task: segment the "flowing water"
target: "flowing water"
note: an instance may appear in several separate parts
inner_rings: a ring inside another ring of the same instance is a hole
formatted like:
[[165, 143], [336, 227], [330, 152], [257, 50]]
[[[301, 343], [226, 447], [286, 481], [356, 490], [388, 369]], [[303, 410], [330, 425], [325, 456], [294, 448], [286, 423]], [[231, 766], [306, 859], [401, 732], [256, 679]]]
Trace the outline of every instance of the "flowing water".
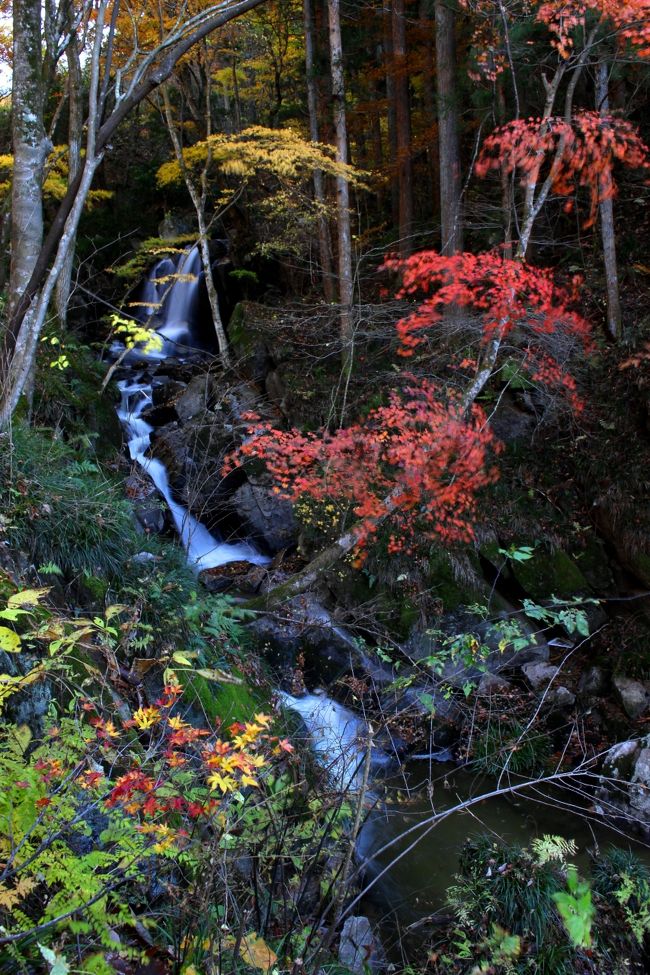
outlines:
[[[270, 561], [248, 542], [227, 543], [218, 538], [173, 497], [166, 468], [161, 461], [148, 455], [154, 427], [143, 419], [141, 414], [152, 405], [152, 380], [145, 368], [132, 368], [130, 376], [117, 382], [122, 397], [117, 413], [126, 435], [130, 458], [144, 470], [167, 503], [180, 539], [187, 553], [188, 563], [197, 571], [220, 566], [233, 561], [248, 561], [255, 564], [264, 564]], [[156, 264], [142, 287], [143, 319], [151, 318], [164, 342], [162, 350], [145, 355], [139, 353], [132, 357], [141, 367], [144, 359], [162, 359], [172, 351], [181, 359], [183, 350], [192, 352], [193, 331], [199, 299], [199, 280], [201, 261], [198, 246], [182, 254], [177, 267], [171, 259], [166, 258]]]
[[[370, 788], [365, 798], [370, 808], [358, 840], [357, 859], [363, 866], [367, 891], [356, 912], [365, 911], [378, 920], [389, 916], [403, 927], [444, 908], [446, 892], [458, 867], [458, 854], [469, 836], [487, 833], [500, 841], [525, 845], [536, 835], [557, 834], [577, 840], [583, 865], [587, 866], [587, 850], [597, 850], [599, 844], [632, 845], [648, 863], [648, 849], [578, 815], [574, 794], [538, 793], [536, 803], [523, 795], [495, 797], [455, 813], [432, 825], [432, 816], [494, 790], [494, 781], [451, 764], [446, 752], [412, 758], [401, 768], [394, 757], [373, 746], [370, 756]], [[214, 536], [173, 497], [166, 468], [148, 453], [154, 428], [141, 415], [152, 403], [152, 382], [146, 360], [165, 358], [168, 354], [182, 360], [184, 350], [191, 351], [199, 299], [200, 256], [197, 248], [190, 249], [176, 262], [168, 258], [159, 261], [142, 287], [142, 321], [151, 320], [164, 340], [163, 351], [146, 356], [134, 354], [129, 376], [118, 383], [121, 395], [118, 415], [126, 433], [130, 458], [146, 472], [168, 505], [179, 536], [187, 552], [188, 562], [197, 570], [242, 560], [258, 564], [269, 561], [248, 542], [228, 543]], [[362, 787], [370, 731], [361, 717], [320, 691], [296, 697], [280, 691], [279, 697], [286, 708], [300, 715], [317, 758], [327, 771], [331, 785], [338, 790], [357, 791]], [[172, 283], [168, 276], [179, 275]]]

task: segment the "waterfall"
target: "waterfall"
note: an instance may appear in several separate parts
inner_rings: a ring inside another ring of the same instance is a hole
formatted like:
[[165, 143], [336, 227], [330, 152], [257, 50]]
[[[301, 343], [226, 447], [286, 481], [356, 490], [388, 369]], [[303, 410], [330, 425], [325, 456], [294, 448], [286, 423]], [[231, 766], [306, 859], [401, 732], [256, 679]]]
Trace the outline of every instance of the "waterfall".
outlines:
[[138, 305], [135, 317], [144, 324], [150, 323], [166, 341], [161, 353], [154, 353], [153, 358], [163, 358], [175, 352], [178, 345], [192, 347], [194, 342], [193, 326], [196, 322], [199, 304], [200, 283], [203, 271], [199, 245], [194, 245], [175, 258], [165, 257], [156, 263], [142, 283]]
[[[339, 791], [360, 790], [363, 780], [363, 768], [370, 735], [369, 729], [365, 722], [350, 710], [321, 692], [308, 693], [298, 697], [280, 691], [279, 696], [282, 705], [300, 715], [309, 733], [311, 745], [320, 763], [326, 769], [333, 786]], [[387, 765], [390, 761], [388, 754], [372, 747], [371, 762], [374, 767]]]
[[[187, 553], [188, 564], [198, 571], [219, 566], [234, 561], [246, 561], [256, 564], [265, 564], [270, 561], [247, 542], [226, 543], [216, 537], [182, 505], [174, 499], [166, 469], [161, 461], [147, 455], [154, 427], [143, 419], [141, 414], [152, 405], [152, 381], [143, 369], [129, 379], [123, 379], [117, 383], [121, 396], [117, 414], [125, 431], [130, 458], [145, 471], [168, 505], [178, 534]], [[145, 354], [141, 350], [129, 357], [131, 362], [163, 359], [172, 352], [176, 354], [178, 345], [191, 346], [198, 311], [201, 259], [198, 245], [184, 252], [179, 261], [164, 258], [155, 265], [142, 286], [139, 320], [145, 322], [150, 319], [165, 342], [162, 350]], [[180, 277], [171, 281], [164, 279], [173, 274]]]

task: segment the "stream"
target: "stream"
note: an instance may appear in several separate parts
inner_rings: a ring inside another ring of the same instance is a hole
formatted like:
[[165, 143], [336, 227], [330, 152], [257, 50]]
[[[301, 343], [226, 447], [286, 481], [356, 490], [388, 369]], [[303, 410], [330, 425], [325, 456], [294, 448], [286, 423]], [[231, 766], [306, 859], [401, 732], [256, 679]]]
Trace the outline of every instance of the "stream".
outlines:
[[[408, 926], [444, 908], [445, 894], [458, 867], [458, 855], [467, 837], [486, 832], [505, 842], [527, 844], [535, 836], [554, 833], [577, 840], [582, 866], [587, 866], [588, 851], [616, 841], [625, 846], [630, 845], [648, 862], [647, 848], [599, 825], [594, 826], [566, 807], [573, 796], [543, 793], [533, 802], [522, 795], [496, 798], [449, 817], [435, 827], [404, 837], [405, 830], [466, 799], [492, 791], [495, 780], [479, 776], [448, 761], [449, 753], [412, 758], [402, 767], [397, 758], [373, 746], [369, 759], [368, 814], [357, 843], [357, 860], [364, 865], [364, 881], [370, 888], [355, 913], [366, 913], [379, 924], [388, 917], [391, 925]], [[214, 534], [174, 498], [165, 465], [148, 454], [154, 427], [141, 416], [153, 402], [154, 363], [172, 355], [179, 363], [202, 343], [194, 341], [201, 271], [198, 248], [194, 247], [175, 259], [166, 258], [157, 263], [142, 286], [143, 321], [150, 320], [165, 342], [160, 352], [129, 354], [120, 370], [118, 416], [125, 432], [130, 458], [149, 477], [168, 506], [189, 563], [196, 572], [235, 561], [265, 564], [270, 560], [248, 541], [228, 542]], [[278, 695], [283, 706], [301, 716], [317, 759], [325, 769], [333, 789], [359, 791], [364, 779], [368, 731], [363, 719], [319, 689], [297, 697], [280, 691]], [[169, 286], [169, 275], [182, 274]]]

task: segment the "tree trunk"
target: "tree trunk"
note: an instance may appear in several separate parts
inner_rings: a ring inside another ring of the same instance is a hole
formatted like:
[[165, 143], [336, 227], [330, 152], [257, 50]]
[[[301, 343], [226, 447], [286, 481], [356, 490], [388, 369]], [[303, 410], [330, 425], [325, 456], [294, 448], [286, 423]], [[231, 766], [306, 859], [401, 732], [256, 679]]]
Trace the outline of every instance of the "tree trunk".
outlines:
[[463, 249], [462, 205], [461, 196], [462, 192], [456, 87], [457, 82], [456, 71], [455, 13], [450, 4], [452, 0], [435, 0], [437, 84], [439, 139], [440, 202], [441, 216], [441, 254], [450, 255]]
[[440, 183], [436, 141], [434, 137], [437, 127], [436, 95], [435, 90], [434, 27], [430, 14], [430, 6], [428, 0], [420, 0], [420, 29], [424, 51], [424, 61], [422, 81], [423, 106], [428, 134], [427, 143], [427, 161], [430, 189], [427, 194], [430, 198], [430, 213], [432, 218], [436, 217]]
[[[68, 66], [68, 95], [69, 117], [68, 152], [68, 185], [74, 181], [80, 168], [83, 131], [82, 77], [79, 53], [75, 36], [66, 49], [66, 55]], [[67, 308], [71, 290], [72, 274], [75, 254], [74, 241], [66, 259], [56, 287], [55, 300], [57, 314], [60, 324], [65, 327], [67, 320]]]
[[41, 40], [41, 0], [13, 0], [13, 59], [12, 126], [13, 150], [11, 256], [8, 316], [13, 316], [27, 287], [36, 264], [43, 240], [43, 218], [42, 195], [43, 167], [51, 146], [46, 136], [43, 121], [43, 98]]
[[[304, 0], [305, 60], [310, 137], [313, 142], [320, 142], [318, 110], [318, 98], [314, 36], [314, 20], [311, 0]], [[326, 302], [334, 302], [336, 298], [336, 289], [332, 263], [332, 247], [328, 222], [323, 211], [318, 219], [319, 255], [323, 291]], [[316, 169], [313, 173], [314, 195], [317, 206], [324, 211], [326, 200], [322, 169]]]
[[[353, 325], [352, 312], [353, 296], [352, 247], [349, 202], [349, 185], [345, 176], [338, 176], [336, 182], [337, 202], [338, 256], [340, 319], [340, 334], [343, 369], [348, 372], [352, 364], [353, 347]], [[341, 33], [339, 0], [328, 0], [328, 11], [333, 111], [335, 132], [336, 158], [338, 162], [347, 163], [347, 133], [343, 55]]]
[[[167, 86], [163, 86], [163, 97], [164, 115], [175, 155], [196, 213], [199, 235], [199, 248], [213, 324], [221, 361], [224, 368], [229, 368], [230, 362], [227, 339], [220, 311], [217, 291], [213, 279], [208, 240], [208, 229], [205, 216], [205, 205], [207, 186], [207, 170], [210, 164], [209, 153], [202, 173], [203, 192], [200, 192], [189, 169], [185, 163], [181, 141], [174, 119]], [[206, 89], [206, 126], [208, 138], [211, 133], [211, 122], [209, 110], [210, 92], [209, 80]]]
[[394, 226], [399, 226], [399, 190], [397, 178], [397, 128], [393, 41], [392, 32], [392, 18], [389, 0], [385, 0], [382, 12], [383, 22], [383, 39], [387, 109], [388, 144], [390, 165], [389, 169], [391, 198], [392, 222]]
[[[617, 263], [612, 180], [611, 168], [609, 167], [600, 175], [599, 191], [600, 199], [599, 208], [607, 297], [607, 330], [610, 336], [616, 340], [621, 337], [622, 324]], [[602, 117], [609, 114], [608, 66], [604, 60], [600, 60], [596, 69], [596, 106]]]
[[392, 0], [392, 28], [396, 134], [398, 197], [399, 252], [401, 257], [407, 257], [412, 251], [413, 213], [412, 162], [411, 157], [411, 127], [409, 97], [409, 79], [407, 67], [405, 13], [404, 0]]

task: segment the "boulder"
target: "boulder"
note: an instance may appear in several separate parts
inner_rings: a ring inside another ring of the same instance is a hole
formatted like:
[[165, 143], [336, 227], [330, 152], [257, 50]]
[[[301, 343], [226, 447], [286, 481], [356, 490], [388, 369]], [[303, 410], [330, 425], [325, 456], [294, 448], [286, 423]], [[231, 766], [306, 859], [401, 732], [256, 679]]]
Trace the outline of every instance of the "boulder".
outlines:
[[504, 678], [496, 674], [486, 673], [480, 679], [477, 690], [478, 695], [484, 697], [490, 697], [496, 695], [501, 695], [506, 693], [512, 688], [512, 684]]
[[569, 689], [563, 686], [558, 686], [550, 689], [546, 698], [546, 702], [557, 708], [564, 709], [572, 708], [575, 705], [576, 697]]
[[650, 826], [650, 747], [644, 747], [639, 753], [635, 763], [630, 790], [630, 806], [638, 815], [646, 827]]
[[523, 666], [522, 671], [525, 677], [534, 691], [543, 691], [557, 676], [559, 672], [559, 668], [549, 664], [540, 662], [527, 664]]
[[175, 411], [181, 423], [185, 423], [192, 418], [205, 412], [214, 403], [215, 395], [214, 383], [212, 378], [207, 372], [194, 377], [174, 402]]
[[598, 697], [602, 695], [606, 687], [606, 678], [603, 669], [597, 666], [592, 666], [581, 675], [578, 685], [578, 694], [581, 700], [585, 703], [592, 702]]
[[618, 743], [609, 749], [604, 759], [603, 766], [603, 772], [609, 778], [617, 779], [625, 781], [631, 780], [633, 773], [637, 757], [640, 750], [640, 745], [638, 741], [632, 740]]
[[296, 544], [298, 529], [291, 503], [273, 492], [272, 488], [250, 481], [241, 485], [233, 494], [232, 503], [235, 512], [243, 523], [245, 531], [252, 536], [255, 541], [263, 543], [270, 553], [275, 554]]
[[638, 681], [622, 676], [615, 676], [612, 681], [617, 696], [626, 714], [633, 720], [640, 718], [650, 709], [650, 693], [647, 683]]
[[365, 975], [369, 972], [375, 973], [384, 968], [386, 963], [382, 947], [373, 932], [372, 926], [366, 916], [351, 916], [346, 919], [341, 934], [339, 944], [339, 962], [345, 969], [358, 975]]

